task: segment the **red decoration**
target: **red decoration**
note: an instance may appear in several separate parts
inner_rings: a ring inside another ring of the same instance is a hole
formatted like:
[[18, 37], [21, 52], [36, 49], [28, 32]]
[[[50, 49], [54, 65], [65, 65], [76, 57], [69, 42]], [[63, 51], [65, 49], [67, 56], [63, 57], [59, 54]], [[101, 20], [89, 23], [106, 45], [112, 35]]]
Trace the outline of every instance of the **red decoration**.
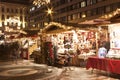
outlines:
[[50, 58], [54, 58], [52, 47], [52, 44], [49, 44], [49, 50], [50, 54], [49, 52]]
[[87, 34], [88, 38], [87, 36], [88, 39], [95, 38], [95, 32], [88, 32], [88, 36]]

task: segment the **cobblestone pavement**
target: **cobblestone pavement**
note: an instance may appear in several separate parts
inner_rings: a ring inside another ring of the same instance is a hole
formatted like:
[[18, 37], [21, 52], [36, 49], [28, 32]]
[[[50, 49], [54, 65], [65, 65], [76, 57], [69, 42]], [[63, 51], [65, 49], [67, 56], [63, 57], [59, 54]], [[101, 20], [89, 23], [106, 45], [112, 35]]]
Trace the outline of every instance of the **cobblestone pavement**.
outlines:
[[17, 62], [17, 64], [12, 62], [0, 62], [1, 63], [0, 66], [0, 80], [56, 80], [58, 76], [62, 73], [62, 69], [56, 68], [57, 67], [48, 66], [44, 64], [38, 64], [32, 63], [28, 61], [24, 61], [26, 60]]
[[64, 71], [59, 79], [60, 80], [120, 80], [120, 75], [107, 73], [103, 71], [95, 70], [94, 70], [92, 74], [91, 70], [86, 70], [86, 68], [74, 67], [70, 67], [70, 70], [67, 66], [65, 69], [64, 67]]
[[[92, 74], [91, 69], [87, 70], [85, 69], [87, 68], [77, 67], [70, 67], [56, 68], [54, 67], [51, 73], [42, 74], [42, 72], [41, 71], [45, 68], [42, 67], [42, 64], [36, 64], [26, 61], [21, 61], [16, 64], [12, 62], [8, 62], [4, 63], [4, 64], [0, 62], [0, 80], [57, 80], [55, 79], [60, 80], [120, 80], [120, 75], [107, 73], [103, 71], [95, 70], [94, 70]], [[42, 68], [42, 70], [41, 69], [41, 67], [39, 70], [39, 66], [41, 66]]]

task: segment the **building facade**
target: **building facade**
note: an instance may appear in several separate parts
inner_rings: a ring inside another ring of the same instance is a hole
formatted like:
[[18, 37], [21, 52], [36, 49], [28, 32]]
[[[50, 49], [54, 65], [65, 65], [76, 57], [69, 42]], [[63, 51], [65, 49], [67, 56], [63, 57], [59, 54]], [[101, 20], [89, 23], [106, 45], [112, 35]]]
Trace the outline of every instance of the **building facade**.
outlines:
[[29, 7], [23, 4], [11, 3], [4, 2], [0, 2], [0, 27], [3, 31], [4, 30], [6, 26], [11, 28], [18, 29], [23, 29], [27, 27], [28, 27], [28, 11], [27, 7]]
[[[50, 4], [53, 9], [52, 20], [53, 21], [58, 22], [75, 23], [79, 24], [80, 23], [86, 20], [89, 20], [94, 19], [107, 13], [109, 13], [117, 9], [118, 8], [120, 8], [120, 0], [51, 0], [51, 4]], [[38, 6], [33, 6], [35, 5], [31, 6], [30, 11], [30, 20], [31, 24], [30, 25], [34, 27], [38, 27], [42, 28], [46, 25], [44, 24], [49, 21], [48, 18], [48, 16], [46, 12], [44, 11], [46, 10], [45, 5], [41, 6], [40, 5]]]

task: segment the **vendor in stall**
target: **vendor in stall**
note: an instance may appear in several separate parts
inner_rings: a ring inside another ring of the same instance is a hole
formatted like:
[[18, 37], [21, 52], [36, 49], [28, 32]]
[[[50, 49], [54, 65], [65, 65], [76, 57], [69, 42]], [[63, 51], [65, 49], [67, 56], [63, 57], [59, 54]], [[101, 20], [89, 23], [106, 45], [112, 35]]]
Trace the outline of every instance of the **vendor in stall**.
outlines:
[[107, 53], [107, 49], [105, 48], [105, 44], [102, 44], [98, 51], [98, 57], [101, 58], [105, 58], [105, 57]]

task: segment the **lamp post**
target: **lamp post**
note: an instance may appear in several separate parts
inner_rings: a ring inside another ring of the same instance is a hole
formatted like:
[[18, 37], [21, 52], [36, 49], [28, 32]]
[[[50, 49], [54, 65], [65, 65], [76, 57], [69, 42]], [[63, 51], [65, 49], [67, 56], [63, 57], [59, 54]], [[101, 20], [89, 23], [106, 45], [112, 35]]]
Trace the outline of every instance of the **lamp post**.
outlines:
[[[48, 9], [48, 8], [50, 1], [51, 0], [34, 0], [33, 3], [35, 6], [44, 6], [49, 10], [46, 11], [48, 16], [51, 16], [52, 11], [50, 10], [52, 9]], [[41, 51], [40, 52], [42, 55], [42, 63], [45, 63], [45, 56], [44, 51], [43, 40], [42, 36], [43, 38], [43, 33], [41, 32], [43, 32], [41, 28], [40, 30], [40, 47]], [[50, 19], [50, 18], [49, 17], [49, 19]]]
[[49, 7], [51, 7], [50, 0], [34, 0], [33, 3], [33, 5], [38, 6], [43, 6], [47, 8], [47, 11], [46, 11], [48, 19], [48, 24], [51, 20], [52, 22], [52, 15], [53, 11], [52, 8]]
[[47, 12], [48, 18], [48, 25], [52, 20], [52, 15], [53, 11], [52, 8], [48, 8]]

